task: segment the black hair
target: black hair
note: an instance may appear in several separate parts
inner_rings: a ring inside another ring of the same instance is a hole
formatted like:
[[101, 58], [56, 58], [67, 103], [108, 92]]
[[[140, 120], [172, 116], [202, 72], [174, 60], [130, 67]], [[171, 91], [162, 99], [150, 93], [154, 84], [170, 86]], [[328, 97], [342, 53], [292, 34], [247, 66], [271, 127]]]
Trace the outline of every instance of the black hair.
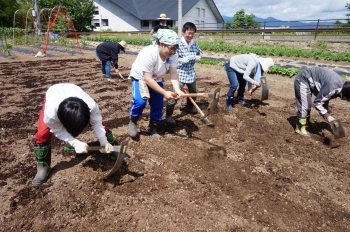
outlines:
[[195, 33], [197, 30], [195, 24], [191, 22], [187, 22], [183, 25], [182, 32], [184, 33], [189, 29], [194, 29]]
[[343, 86], [342, 89], [342, 97], [344, 97], [348, 100], [350, 100], [350, 81], [346, 81]]
[[61, 102], [58, 108], [57, 115], [60, 121], [68, 132], [74, 137], [77, 137], [84, 129], [89, 123], [90, 121], [90, 110], [88, 106], [82, 99], [75, 97], [71, 97], [67, 98]]

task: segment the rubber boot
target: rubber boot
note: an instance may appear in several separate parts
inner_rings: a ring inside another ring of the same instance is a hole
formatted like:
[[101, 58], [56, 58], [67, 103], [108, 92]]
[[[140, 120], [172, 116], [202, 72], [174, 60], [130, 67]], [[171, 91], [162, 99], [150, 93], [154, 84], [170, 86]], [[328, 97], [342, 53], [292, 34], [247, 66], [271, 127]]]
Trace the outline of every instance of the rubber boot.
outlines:
[[227, 109], [229, 112], [233, 110], [232, 104], [233, 98], [233, 96], [227, 96], [226, 99], [226, 105]]
[[34, 153], [36, 158], [37, 164], [37, 173], [32, 182], [33, 185], [36, 186], [43, 184], [48, 178], [51, 171], [51, 147], [50, 143], [46, 144], [34, 144]]
[[[188, 98], [187, 97], [186, 110], [187, 112], [193, 114], [197, 114], [199, 113], [197, 109], [193, 104], [191, 100]], [[195, 100], [195, 98], [191, 98], [194, 100]]]
[[114, 137], [111, 130], [108, 129], [108, 133], [106, 133], [107, 141], [113, 146], [117, 145], [114, 139]]
[[131, 117], [129, 123], [129, 127], [128, 132], [131, 137], [136, 137], [138, 133], [137, 128], [137, 122], [139, 119], [139, 117]]
[[308, 118], [298, 118], [298, 120], [296, 126], [295, 132], [305, 137], [310, 137], [310, 136], [306, 129], [307, 119]]
[[307, 126], [310, 126], [308, 127], [313, 128], [315, 125], [315, 121], [309, 117], [307, 117]]
[[245, 107], [250, 107], [251, 105], [243, 100], [244, 99], [240, 99], [239, 98], [238, 103], [244, 106]]
[[176, 123], [174, 119], [172, 117], [174, 110], [174, 108], [173, 107], [169, 107], [167, 104], [166, 111], [166, 121], [168, 124], [175, 125]]
[[148, 133], [154, 138], [159, 139], [162, 137], [157, 133], [157, 129], [158, 123], [152, 120], [150, 120], [149, 124], [149, 128], [150, 126]]
[[[114, 137], [111, 130], [108, 130], [108, 133], [106, 133], [106, 137], [108, 142], [113, 146], [117, 145], [117, 144], [114, 139]], [[115, 161], [116, 160], [118, 156], [118, 152], [110, 152], [112, 153], [107, 153], [105, 154], [107, 158]]]

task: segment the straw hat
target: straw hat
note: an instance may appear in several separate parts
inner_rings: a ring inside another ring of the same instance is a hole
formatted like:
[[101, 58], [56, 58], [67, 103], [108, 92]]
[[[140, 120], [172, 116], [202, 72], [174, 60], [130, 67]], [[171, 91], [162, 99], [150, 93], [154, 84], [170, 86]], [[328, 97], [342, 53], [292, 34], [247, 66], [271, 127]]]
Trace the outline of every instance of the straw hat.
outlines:
[[265, 58], [259, 57], [259, 61], [264, 72], [268, 72], [271, 67], [274, 66], [274, 62], [272, 58]]
[[127, 43], [126, 42], [122, 40], [122, 41], [119, 42], [120, 47], [121, 45], [121, 49], [125, 54], [125, 49], [127, 45]]
[[165, 15], [164, 13], [160, 14], [160, 17], [156, 19], [161, 20], [168, 20], [171, 18], [167, 18], [166, 14]]

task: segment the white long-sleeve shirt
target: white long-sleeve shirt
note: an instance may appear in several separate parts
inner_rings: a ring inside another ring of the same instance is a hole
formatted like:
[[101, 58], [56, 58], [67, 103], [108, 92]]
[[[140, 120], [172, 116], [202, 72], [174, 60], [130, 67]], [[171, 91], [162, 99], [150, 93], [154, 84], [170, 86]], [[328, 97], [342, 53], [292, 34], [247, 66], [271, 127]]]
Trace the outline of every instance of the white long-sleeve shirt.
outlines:
[[98, 138], [105, 136], [105, 130], [102, 124], [102, 117], [98, 106], [96, 102], [85, 92], [79, 87], [73, 84], [65, 83], [60, 84], [56, 84], [52, 86], [47, 90], [46, 94], [46, 98], [44, 114], [44, 123], [49, 127], [51, 132], [59, 139], [69, 143], [73, 141], [74, 137], [67, 132], [63, 125], [60, 121], [57, 115], [58, 108], [60, 103], [65, 99], [71, 97], [76, 97], [82, 99], [88, 106], [90, 110], [90, 123], [94, 133]]

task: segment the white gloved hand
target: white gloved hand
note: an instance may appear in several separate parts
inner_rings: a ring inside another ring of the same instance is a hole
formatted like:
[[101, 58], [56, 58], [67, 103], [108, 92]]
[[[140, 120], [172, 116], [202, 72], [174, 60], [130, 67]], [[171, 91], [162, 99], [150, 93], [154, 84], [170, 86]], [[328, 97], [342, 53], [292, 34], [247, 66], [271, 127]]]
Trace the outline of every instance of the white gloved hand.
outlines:
[[201, 60], [201, 56], [197, 55], [196, 54], [195, 60], [198, 62]]
[[102, 153], [110, 153], [114, 151], [113, 147], [108, 141], [106, 137], [101, 137], [99, 138], [100, 146], [104, 147], [105, 148], [101, 148], [99, 151]]
[[187, 63], [191, 60], [187, 57], [181, 57], [183, 58], [179, 58], [179, 61], [182, 63]]
[[88, 152], [87, 147], [88, 149], [88, 144], [77, 139], [75, 139], [71, 142], [69, 143], [75, 148], [75, 152], [79, 154], [80, 153], [86, 153]]

